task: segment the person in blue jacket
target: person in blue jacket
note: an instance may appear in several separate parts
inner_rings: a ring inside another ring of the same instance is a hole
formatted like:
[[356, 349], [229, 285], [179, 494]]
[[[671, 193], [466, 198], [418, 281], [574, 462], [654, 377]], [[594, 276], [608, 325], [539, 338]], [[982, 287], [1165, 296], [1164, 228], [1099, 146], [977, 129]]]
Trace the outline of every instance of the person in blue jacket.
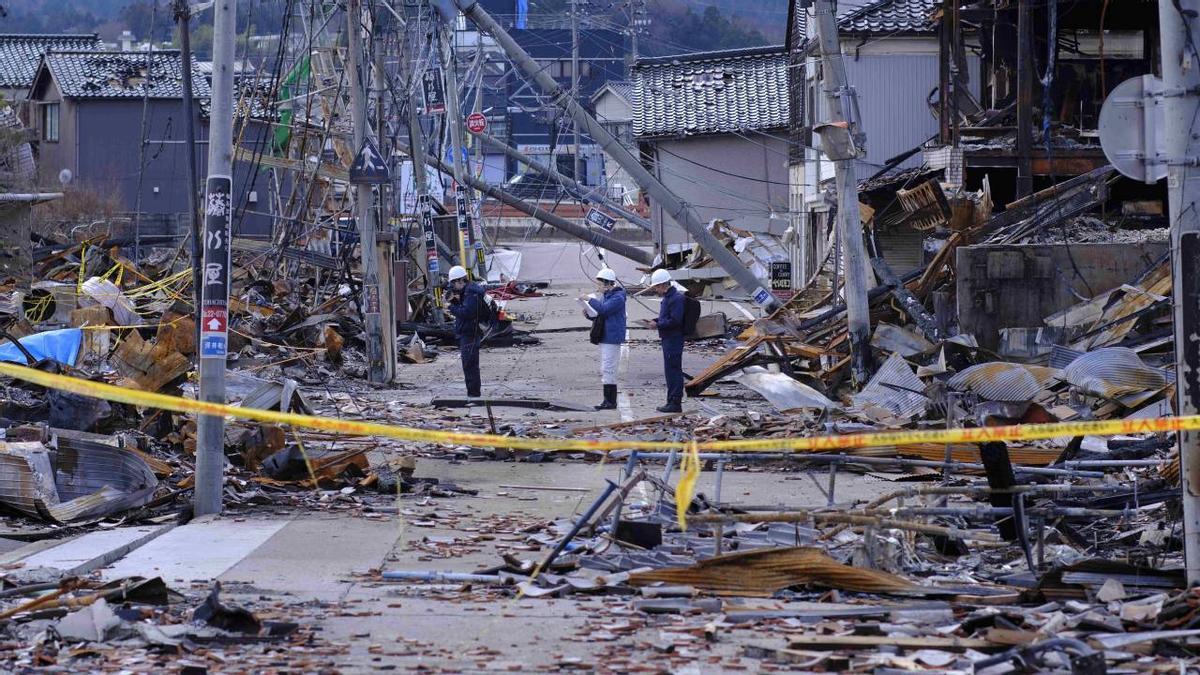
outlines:
[[587, 302], [596, 315], [592, 320], [600, 324], [599, 330], [593, 330], [593, 336], [599, 335], [601, 382], [602, 380], [604, 401], [594, 408], [598, 410], [608, 410], [617, 408], [618, 382], [617, 378], [620, 349], [626, 338], [626, 291], [616, 283], [617, 277], [612, 269], [605, 267], [598, 272], [595, 277], [602, 293], [602, 298], [588, 298]]
[[460, 354], [468, 398], [477, 398], [481, 396], [481, 379], [479, 367], [480, 355], [480, 345], [483, 335], [483, 330], [480, 324], [483, 318], [485, 290], [480, 284], [469, 282], [466, 270], [461, 266], [454, 266], [449, 270], [448, 277], [451, 287], [447, 309], [454, 317], [454, 332], [459, 344]]
[[653, 271], [650, 283], [652, 292], [662, 296], [659, 315], [653, 322], [658, 331], [662, 346], [667, 393], [667, 403], [657, 408], [658, 412], [667, 413], [682, 412], [682, 402], [684, 390], [684, 379], [682, 367], [682, 358], [684, 343], [684, 298], [682, 293], [675, 287], [667, 270], [661, 269]]

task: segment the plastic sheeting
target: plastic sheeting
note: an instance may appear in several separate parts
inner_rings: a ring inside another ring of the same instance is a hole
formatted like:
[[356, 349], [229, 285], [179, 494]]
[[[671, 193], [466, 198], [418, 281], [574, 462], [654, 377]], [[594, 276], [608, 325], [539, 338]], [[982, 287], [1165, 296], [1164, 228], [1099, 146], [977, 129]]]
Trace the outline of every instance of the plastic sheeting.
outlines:
[[[82, 330], [78, 328], [70, 328], [43, 332], [18, 339], [20, 343], [37, 360], [49, 358], [65, 365], [74, 366], [79, 354], [82, 338]], [[0, 343], [0, 361], [6, 361], [29, 365], [26, 357], [18, 347], [10, 342]]]

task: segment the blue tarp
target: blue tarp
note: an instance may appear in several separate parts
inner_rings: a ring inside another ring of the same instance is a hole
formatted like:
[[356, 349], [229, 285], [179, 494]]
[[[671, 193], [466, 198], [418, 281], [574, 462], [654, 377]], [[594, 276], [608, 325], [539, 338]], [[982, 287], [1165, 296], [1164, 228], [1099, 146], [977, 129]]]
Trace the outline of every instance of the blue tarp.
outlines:
[[[70, 328], [38, 333], [19, 339], [20, 344], [37, 360], [49, 358], [69, 366], [74, 366], [79, 353], [83, 331], [78, 328]], [[0, 361], [6, 361], [29, 365], [27, 359], [18, 347], [7, 341], [0, 345]]]

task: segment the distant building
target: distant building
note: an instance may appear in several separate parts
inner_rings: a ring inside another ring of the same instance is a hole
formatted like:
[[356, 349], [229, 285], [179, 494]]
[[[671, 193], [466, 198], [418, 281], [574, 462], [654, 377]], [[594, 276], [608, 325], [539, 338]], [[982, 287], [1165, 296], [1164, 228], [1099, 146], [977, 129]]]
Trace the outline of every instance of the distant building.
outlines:
[[26, 34], [0, 34], [0, 94], [9, 102], [19, 102], [26, 98], [37, 71], [42, 55], [48, 51], [70, 51], [74, 50], [93, 51], [100, 49], [100, 42], [97, 34], [74, 34], [52, 35]]
[[[787, 92], [787, 55], [782, 46], [688, 54], [639, 60], [633, 68], [632, 132], [648, 168], [704, 221], [721, 218], [738, 229], [782, 235], [788, 226], [788, 127], [790, 108]], [[650, 204], [656, 239], [670, 254], [693, 245], [690, 235], [652, 200]]]
[[[601, 87], [592, 97], [591, 103], [595, 111], [596, 119], [625, 146], [636, 152], [632, 129], [633, 123], [632, 97], [633, 93], [633, 83], [628, 81], [610, 81]], [[639, 196], [639, 187], [622, 167], [605, 152], [603, 164], [604, 183], [609, 197], [631, 206], [637, 203]]]
[[[124, 210], [175, 222], [189, 210], [187, 156], [182, 98], [182, 65], [179, 51], [133, 52], [49, 52], [42, 57], [29, 97], [32, 125], [37, 134], [37, 159], [39, 184], [58, 185], [60, 180], [118, 198]], [[245, 161], [235, 164], [234, 189], [243, 218], [235, 218], [235, 232], [250, 235], [269, 235], [271, 222], [265, 197], [266, 180], [250, 180], [262, 168]], [[205, 174], [207, 151], [207, 119], [202, 113], [210, 96], [210, 87], [193, 60], [192, 67], [196, 115], [198, 175], [202, 187]], [[263, 124], [253, 124], [251, 133], [242, 134], [243, 146], [256, 147], [265, 141], [270, 130]]]

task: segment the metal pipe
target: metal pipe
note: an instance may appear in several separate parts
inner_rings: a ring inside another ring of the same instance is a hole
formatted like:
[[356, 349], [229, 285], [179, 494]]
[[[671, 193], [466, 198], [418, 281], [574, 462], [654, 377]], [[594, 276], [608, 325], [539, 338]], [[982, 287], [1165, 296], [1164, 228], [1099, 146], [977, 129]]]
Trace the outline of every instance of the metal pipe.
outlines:
[[540, 570], [548, 569], [554, 561], [600, 508], [619, 486], [615, 483], [609, 480], [603, 493], [597, 498], [583, 515], [579, 518], [565, 537], [561, 540], [550, 554], [538, 568]]
[[825, 513], [809, 511], [767, 514], [704, 514], [689, 516], [688, 521], [699, 524], [713, 524], [735, 522], [751, 523], [772, 522], [799, 522], [818, 521], [844, 523], [891, 529], [898, 529], [957, 538], [967, 538], [982, 541], [1000, 541], [999, 537], [993, 533], [962, 530], [958, 528], [930, 525], [921, 523], [853, 514]]
[[546, 72], [475, 0], [454, 0], [454, 4], [483, 31], [491, 35], [514, 63], [532, 80], [592, 138], [599, 143], [603, 151], [615, 160], [651, 198], [660, 203], [667, 214], [693, 237], [705, 252], [733, 278], [747, 293], [768, 310], [775, 310], [781, 303], [763, 287], [763, 283], [743, 264], [739, 258], [714, 236], [691, 208], [652, 174], [630, 150], [626, 148]]
[[449, 572], [431, 571], [412, 571], [399, 570], [395, 571], [386, 571], [382, 573], [382, 579], [396, 581], [407, 581], [437, 583], [464, 583], [498, 585], [504, 585], [508, 583], [498, 575], [493, 575]]

